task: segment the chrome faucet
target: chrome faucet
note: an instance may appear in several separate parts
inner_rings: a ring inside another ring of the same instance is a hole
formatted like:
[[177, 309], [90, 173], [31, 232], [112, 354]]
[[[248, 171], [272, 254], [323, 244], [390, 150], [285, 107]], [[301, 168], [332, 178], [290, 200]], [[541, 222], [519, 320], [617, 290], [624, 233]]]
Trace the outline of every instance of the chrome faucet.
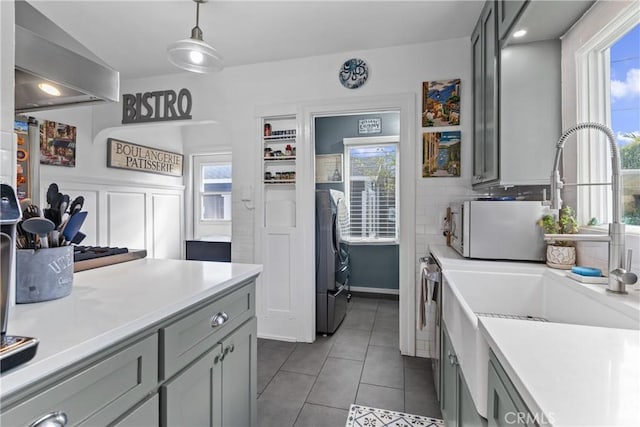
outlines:
[[[638, 279], [637, 275], [631, 272], [631, 262], [632, 254], [630, 249], [625, 261], [625, 226], [622, 222], [622, 211], [621, 207], [622, 191], [620, 182], [621, 168], [618, 148], [612, 130], [604, 125], [592, 122], [587, 122], [575, 125], [564, 132], [557, 142], [554, 166], [551, 176], [551, 209], [560, 209], [562, 205], [561, 190], [566, 185], [561, 180], [559, 170], [561, 157], [566, 139], [572, 134], [583, 129], [594, 129], [603, 132], [607, 137], [610, 144], [612, 171], [611, 183], [612, 191], [612, 210], [613, 218], [609, 226], [608, 236], [584, 234], [545, 234], [545, 241], [559, 240], [572, 241], [607, 241], [609, 245], [608, 256], [608, 292], [620, 294], [627, 294], [625, 286], [636, 283]], [[582, 185], [600, 185], [598, 184], [578, 184]]]

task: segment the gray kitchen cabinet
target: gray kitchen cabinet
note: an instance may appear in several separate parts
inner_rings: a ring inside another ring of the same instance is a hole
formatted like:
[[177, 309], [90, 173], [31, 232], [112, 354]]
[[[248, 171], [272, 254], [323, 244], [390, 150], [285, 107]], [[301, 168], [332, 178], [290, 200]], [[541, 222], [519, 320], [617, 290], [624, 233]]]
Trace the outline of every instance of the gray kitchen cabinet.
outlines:
[[251, 426], [256, 424], [256, 319], [253, 318], [224, 338], [187, 368], [165, 383], [161, 388], [162, 425], [171, 426], [211, 426], [211, 427], [236, 425], [241, 426]]
[[503, 39], [514, 25], [526, 16], [535, 2], [525, 1], [488, 0], [484, 7], [471, 38], [472, 49], [473, 101], [473, 171], [472, 184], [475, 189], [532, 185], [548, 185], [555, 152], [555, 144], [561, 133], [561, 44], [558, 38], [520, 43], [514, 39]]
[[167, 382], [161, 389], [162, 425], [171, 426], [212, 426], [220, 427], [221, 384], [222, 376], [220, 358], [222, 346], [218, 344], [200, 358], [183, 372]]
[[441, 410], [443, 418], [448, 427], [465, 427], [474, 426], [487, 427], [487, 422], [477, 411], [462, 371], [459, 366], [456, 354], [445, 327], [442, 327], [442, 333], [441, 376], [442, 385], [441, 404]]
[[490, 356], [488, 380], [488, 427], [505, 426], [517, 426], [528, 427], [537, 425], [537, 419], [533, 417], [504, 370], [495, 356], [491, 351]]
[[256, 426], [257, 365], [256, 352], [257, 346], [255, 308], [255, 280], [247, 280], [234, 288], [189, 307], [120, 342], [115, 343], [107, 350], [100, 351], [73, 367], [57, 372], [35, 385], [22, 389], [3, 399], [0, 420], [1, 426], [88, 426], [109, 425], [122, 427], [181, 426]]
[[113, 427], [159, 427], [160, 421], [159, 413], [160, 415], [159, 397], [157, 393], [154, 393], [149, 399], [143, 402], [120, 420], [113, 424]]
[[497, 11], [498, 29], [499, 39], [502, 40], [507, 36], [512, 26], [517, 20], [521, 11], [522, 11], [529, 0], [498, 0], [497, 5]]
[[26, 394], [23, 400], [7, 408], [3, 407], [0, 422], [1, 426], [36, 426], [51, 425], [52, 420], [67, 420], [59, 425], [106, 425], [114, 421], [130, 408], [143, 399], [157, 385], [158, 347], [157, 333], [130, 345], [114, 354], [110, 354], [93, 364], [38, 392]]
[[472, 62], [473, 66], [472, 75], [474, 100], [473, 107], [473, 175], [472, 184], [477, 185], [496, 181], [499, 176], [499, 165], [498, 104], [499, 58], [497, 54], [498, 42], [496, 35], [496, 25], [495, 3], [487, 0], [471, 37], [472, 45]]

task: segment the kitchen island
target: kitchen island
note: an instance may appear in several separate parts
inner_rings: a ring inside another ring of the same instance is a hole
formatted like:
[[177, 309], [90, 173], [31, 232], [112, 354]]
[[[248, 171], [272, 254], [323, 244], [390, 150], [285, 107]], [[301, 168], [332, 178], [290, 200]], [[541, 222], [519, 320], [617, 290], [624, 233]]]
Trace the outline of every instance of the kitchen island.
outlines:
[[[255, 279], [261, 271], [260, 265], [173, 260], [142, 259], [74, 274], [73, 292], [68, 297], [42, 303], [11, 306], [7, 334], [36, 337], [39, 341], [38, 354], [29, 362], [0, 375], [0, 425], [29, 425], [40, 417], [62, 411], [69, 424], [172, 425], [172, 420], [188, 413], [196, 424], [213, 409], [221, 416], [247, 416], [247, 424], [255, 425], [256, 367]], [[190, 390], [209, 390], [211, 399], [182, 399]], [[221, 397], [222, 389], [230, 396], [239, 396], [232, 406]], [[236, 383], [225, 384], [222, 374], [226, 370]]]

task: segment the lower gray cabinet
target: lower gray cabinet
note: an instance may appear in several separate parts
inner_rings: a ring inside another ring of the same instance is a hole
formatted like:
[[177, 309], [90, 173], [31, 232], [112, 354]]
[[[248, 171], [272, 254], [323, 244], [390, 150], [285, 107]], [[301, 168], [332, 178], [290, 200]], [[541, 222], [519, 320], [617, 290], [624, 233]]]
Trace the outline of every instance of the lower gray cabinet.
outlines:
[[495, 357], [492, 351], [490, 355], [488, 382], [488, 423], [489, 427], [500, 426], [515, 426], [522, 427], [537, 426], [536, 420], [531, 414], [500, 364]]
[[462, 371], [459, 366], [456, 354], [448, 335], [445, 324], [443, 323], [442, 333], [441, 376], [442, 387], [441, 402], [441, 409], [443, 418], [448, 427], [474, 427], [476, 426], [487, 427], [487, 422], [477, 411], [468, 387], [464, 378]]
[[162, 425], [167, 426], [201, 427], [236, 426], [256, 426], [256, 391], [257, 387], [256, 360], [256, 319], [252, 318], [228, 335], [197, 360], [164, 384], [161, 388]]
[[35, 392], [14, 406], [3, 407], [0, 417], [0, 426], [47, 426], [84, 425], [88, 426], [107, 425], [114, 422], [128, 410], [144, 399], [153, 390], [157, 383], [158, 357], [158, 334], [153, 334], [121, 350], [107, 356], [88, 367], [77, 372], [70, 373], [68, 378], [46, 387], [43, 391]]
[[152, 397], [142, 403], [122, 419], [114, 424], [113, 427], [158, 427], [160, 422], [159, 412], [159, 397], [157, 393], [153, 393]]

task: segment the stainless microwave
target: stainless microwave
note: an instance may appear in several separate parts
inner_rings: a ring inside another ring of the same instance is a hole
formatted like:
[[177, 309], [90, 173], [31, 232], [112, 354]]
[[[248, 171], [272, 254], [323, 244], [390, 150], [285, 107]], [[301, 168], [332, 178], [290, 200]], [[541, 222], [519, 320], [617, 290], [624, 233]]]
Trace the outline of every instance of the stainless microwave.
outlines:
[[539, 201], [464, 201], [450, 205], [451, 213], [450, 227], [451, 247], [463, 256], [470, 258], [502, 260], [545, 261], [545, 245], [543, 234], [537, 222], [543, 215], [550, 212], [549, 207], [544, 205]]

